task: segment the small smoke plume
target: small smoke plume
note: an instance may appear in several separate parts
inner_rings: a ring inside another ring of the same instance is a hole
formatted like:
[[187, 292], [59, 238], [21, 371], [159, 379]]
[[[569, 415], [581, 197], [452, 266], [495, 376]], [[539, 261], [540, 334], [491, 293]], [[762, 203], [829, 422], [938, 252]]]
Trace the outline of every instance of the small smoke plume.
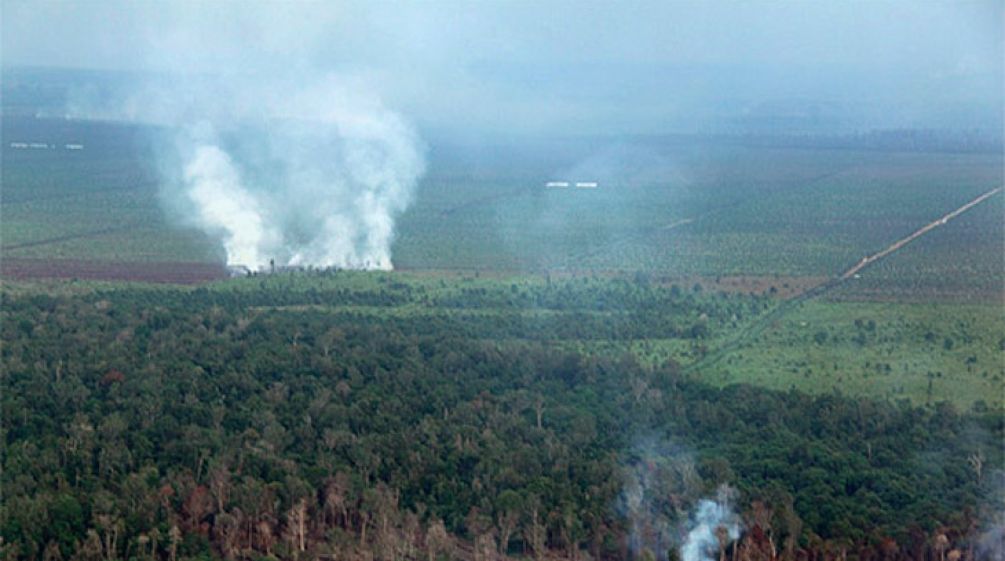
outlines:
[[716, 554], [730, 542], [739, 538], [740, 528], [739, 518], [732, 508], [734, 490], [727, 486], [720, 486], [715, 500], [703, 499], [697, 504], [691, 517], [690, 526], [683, 544], [680, 549], [680, 557], [682, 561], [713, 561], [718, 558]]
[[1002, 513], [997, 523], [976, 537], [975, 559], [979, 561], [1001, 561], [1005, 560], [1005, 513]]
[[687, 509], [701, 494], [701, 479], [695, 467], [692, 455], [681, 447], [649, 438], [639, 442], [632, 451], [629, 462], [624, 469], [625, 486], [619, 499], [619, 510], [629, 523], [629, 545], [635, 558], [652, 556], [661, 561], [668, 559], [668, 554], [679, 542], [680, 526], [686, 518]]
[[1005, 561], [1005, 471], [998, 469], [993, 469], [987, 475], [984, 483], [986, 491], [985, 501], [988, 511], [985, 515], [978, 534], [970, 537], [974, 544], [974, 558], [978, 561]]

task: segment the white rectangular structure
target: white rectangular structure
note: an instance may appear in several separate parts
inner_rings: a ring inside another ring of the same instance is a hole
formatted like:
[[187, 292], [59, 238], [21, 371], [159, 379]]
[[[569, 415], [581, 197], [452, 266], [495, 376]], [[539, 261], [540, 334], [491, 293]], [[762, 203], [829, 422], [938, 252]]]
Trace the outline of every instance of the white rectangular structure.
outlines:
[[598, 183], [596, 182], [576, 182], [575, 186], [578, 188], [596, 188], [598, 187]]
[[545, 187], [550, 188], [567, 188], [571, 185], [569, 182], [561, 181], [550, 181], [545, 184]]

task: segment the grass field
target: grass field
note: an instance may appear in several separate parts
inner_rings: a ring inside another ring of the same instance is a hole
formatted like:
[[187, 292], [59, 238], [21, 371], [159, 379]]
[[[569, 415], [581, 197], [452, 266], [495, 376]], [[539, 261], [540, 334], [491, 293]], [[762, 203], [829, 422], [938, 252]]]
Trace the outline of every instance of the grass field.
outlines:
[[1005, 397], [1005, 369], [1002, 359], [1005, 342], [1005, 320], [999, 308], [980, 305], [901, 303], [865, 303], [812, 301], [805, 303], [748, 344], [729, 354], [701, 375], [706, 379], [722, 384], [741, 381], [778, 389], [792, 388], [813, 393], [837, 391], [849, 395], [860, 395], [886, 399], [908, 399], [915, 403], [928, 403], [945, 399], [963, 408], [981, 400], [990, 405], [1000, 405]]

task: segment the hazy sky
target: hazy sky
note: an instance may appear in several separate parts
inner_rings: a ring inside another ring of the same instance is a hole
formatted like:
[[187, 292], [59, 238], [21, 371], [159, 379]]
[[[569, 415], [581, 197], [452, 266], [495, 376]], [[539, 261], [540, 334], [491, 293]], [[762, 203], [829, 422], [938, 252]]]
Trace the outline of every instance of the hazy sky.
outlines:
[[814, 112], [858, 126], [1000, 126], [1003, 76], [1003, 2], [688, 2], [413, 2], [375, 3], [78, 1], [3, 0], [3, 64], [185, 72], [281, 73], [334, 71], [353, 74], [373, 87], [389, 103], [428, 127], [540, 130], [564, 129], [653, 132], [700, 127], [706, 122]]

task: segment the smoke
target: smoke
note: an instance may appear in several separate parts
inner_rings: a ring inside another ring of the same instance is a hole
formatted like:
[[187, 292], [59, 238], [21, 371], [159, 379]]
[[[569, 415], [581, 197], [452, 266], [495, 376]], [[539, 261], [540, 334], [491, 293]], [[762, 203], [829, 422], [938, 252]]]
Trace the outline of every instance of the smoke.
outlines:
[[1005, 561], [1005, 470], [995, 469], [986, 475], [986, 505], [987, 511], [982, 518], [981, 531], [975, 536], [971, 536], [975, 546], [975, 559], [979, 561]]
[[975, 558], [979, 561], [1000, 561], [1005, 560], [1005, 513], [1001, 513], [996, 523], [979, 535], [976, 539]]
[[260, 270], [268, 264], [390, 270], [396, 218], [408, 207], [425, 168], [424, 147], [413, 127], [400, 115], [385, 107], [377, 94], [374, 73], [362, 68], [334, 70], [324, 62], [332, 24], [349, 25], [353, 14], [314, 3], [244, 5], [240, 6], [171, 4], [156, 18], [142, 18], [144, 39], [135, 46], [144, 67], [156, 72], [124, 73], [104, 89], [75, 90], [67, 101], [69, 116], [110, 119], [156, 125], [155, 155], [161, 178], [161, 198], [170, 217], [208, 234], [225, 249], [227, 263]]
[[680, 550], [681, 561], [714, 561], [716, 552], [723, 548], [731, 541], [738, 539], [740, 530], [739, 518], [732, 508], [732, 501], [735, 490], [723, 484], [718, 490], [716, 500], [703, 499], [699, 502], [692, 515], [690, 529]]
[[174, 133], [173, 142], [162, 144], [158, 152], [164, 179], [163, 196], [176, 217], [218, 239], [226, 251], [228, 264], [260, 269], [270, 264], [367, 269], [390, 269], [395, 219], [408, 207], [424, 167], [423, 150], [414, 130], [353, 80], [329, 75], [313, 83], [291, 80], [280, 86], [270, 76], [261, 87], [247, 81], [202, 83], [182, 91], [161, 86], [145, 88], [143, 95], [151, 105], [133, 119], [167, 124]]
[[700, 497], [702, 484], [691, 454], [681, 447], [647, 438], [637, 443], [631, 453], [630, 460], [624, 469], [625, 486], [619, 499], [618, 509], [627, 520], [629, 527], [629, 545], [634, 557], [652, 556], [661, 561], [668, 559], [668, 553], [679, 541], [681, 522], [686, 519], [687, 507]]
[[736, 490], [726, 485], [719, 486], [715, 499], [702, 498], [702, 481], [696, 469], [692, 454], [682, 447], [647, 438], [636, 444], [624, 469], [625, 485], [618, 503], [618, 509], [629, 524], [629, 544], [633, 557], [666, 561], [674, 551], [681, 561], [713, 561], [720, 544], [720, 538], [728, 542], [738, 539], [741, 527], [740, 519], [732, 508]]

